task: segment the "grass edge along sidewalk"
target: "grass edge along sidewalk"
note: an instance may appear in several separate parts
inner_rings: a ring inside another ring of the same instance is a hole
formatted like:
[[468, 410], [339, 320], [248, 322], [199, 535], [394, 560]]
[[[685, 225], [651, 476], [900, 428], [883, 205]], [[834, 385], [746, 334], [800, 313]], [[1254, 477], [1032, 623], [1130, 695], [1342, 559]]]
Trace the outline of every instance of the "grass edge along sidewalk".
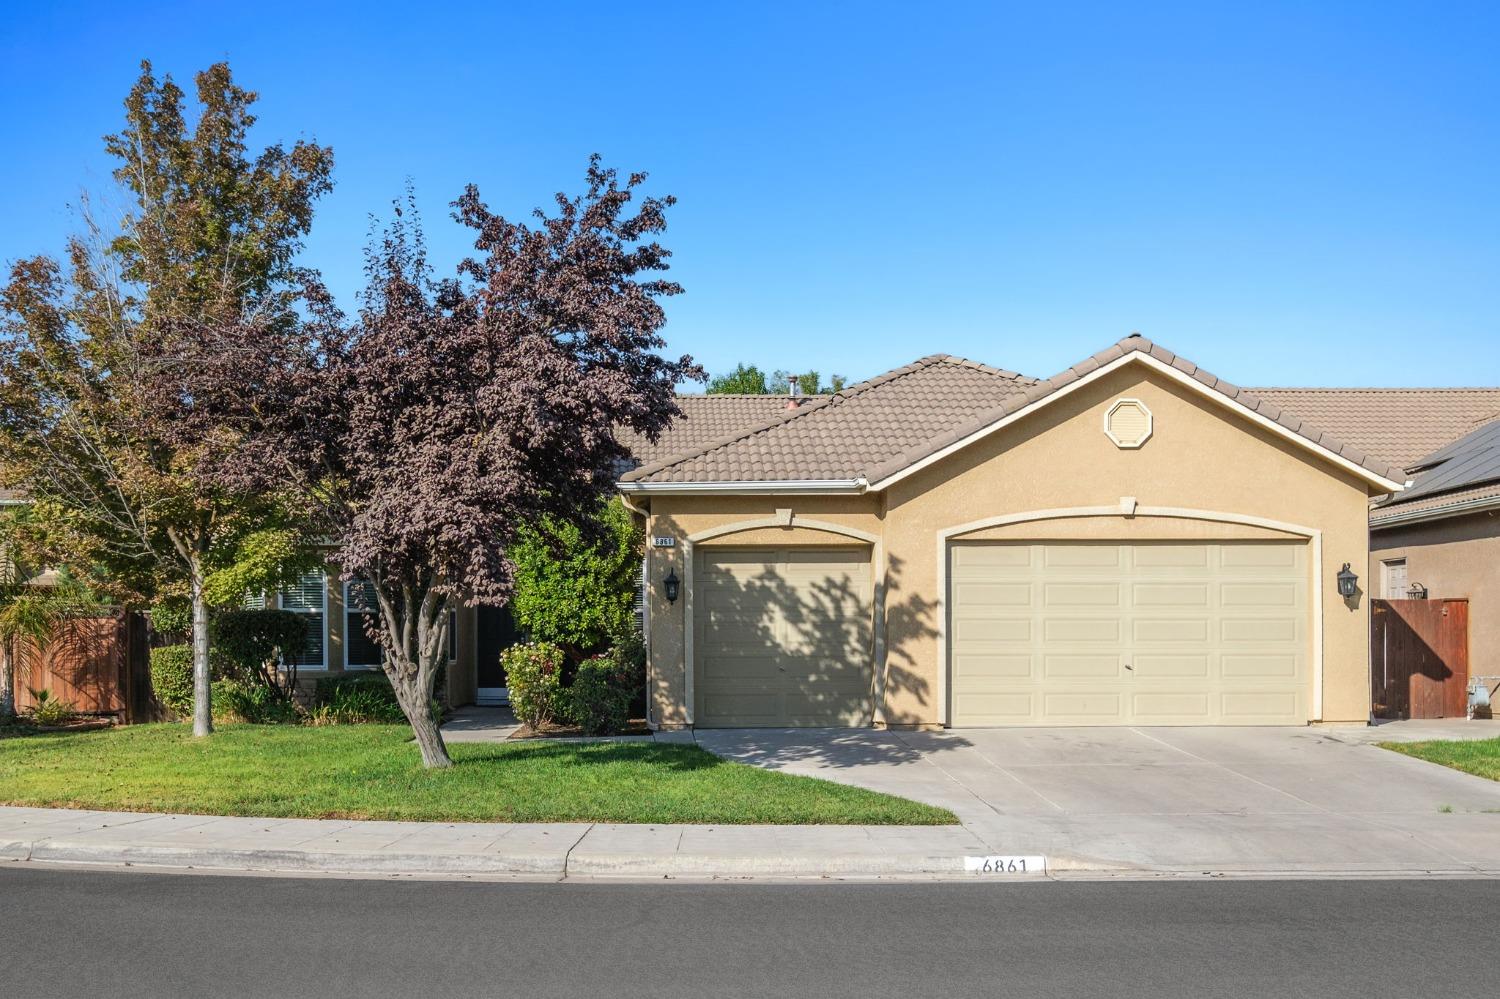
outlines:
[[728, 762], [694, 746], [648, 743], [456, 744], [450, 747], [456, 766], [447, 770], [424, 770], [405, 726], [226, 725], [210, 738], [195, 741], [184, 724], [134, 726], [97, 732], [20, 735], [0, 739], [0, 803], [23, 806], [245, 816], [467, 822], [593, 822], [688, 824], [944, 825], [958, 822], [948, 810], [865, 789]]
[[1379, 747], [1494, 781], [1500, 781], [1500, 738], [1471, 740], [1434, 740], [1415, 742], [1380, 742]]

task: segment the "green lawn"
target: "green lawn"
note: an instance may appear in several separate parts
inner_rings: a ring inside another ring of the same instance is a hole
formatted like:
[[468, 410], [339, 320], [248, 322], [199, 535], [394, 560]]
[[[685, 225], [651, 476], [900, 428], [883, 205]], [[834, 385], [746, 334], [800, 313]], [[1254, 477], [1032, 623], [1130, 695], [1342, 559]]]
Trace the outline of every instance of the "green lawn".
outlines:
[[357, 725], [328, 727], [225, 725], [207, 740], [194, 740], [184, 724], [134, 726], [87, 733], [25, 735], [0, 739], [0, 804], [258, 816], [508, 822], [581, 821], [648, 823], [949, 824], [957, 820], [946, 810], [875, 792], [725, 761], [695, 747], [646, 743], [594, 743], [452, 744], [453, 768], [425, 771], [405, 726]]
[[1500, 738], [1480, 740], [1439, 740], [1407, 743], [1381, 742], [1380, 747], [1500, 782]]

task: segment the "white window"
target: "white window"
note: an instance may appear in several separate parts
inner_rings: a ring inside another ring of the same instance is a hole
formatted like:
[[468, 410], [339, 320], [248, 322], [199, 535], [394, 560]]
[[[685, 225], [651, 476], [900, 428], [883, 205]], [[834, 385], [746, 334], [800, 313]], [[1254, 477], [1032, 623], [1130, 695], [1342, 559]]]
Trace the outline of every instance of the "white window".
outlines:
[[282, 609], [307, 615], [309, 628], [307, 644], [300, 653], [284, 657], [287, 662], [296, 666], [321, 669], [326, 668], [325, 649], [326, 615], [326, 575], [322, 570], [305, 573], [291, 586], [283, 588], [280, 601]]
[[370, 638], [368, 629], [378, 623], [378, 604], [373, 584], [365, 580], [354, 579], [345, 584], [345, 631], [346, 669], [380, 668], [383, 656], [380, 646]]
[[1382, 592], [1385, 599], [1407, 599], [1408, 582], [1407, 563], [1405, 558], [1382, 561]]
[[242, 605], [242, 609], [249, 610], [259, 610], [267, 608], [269, 604], [268, 598], [266, 593], [262, 592], [254, 594], [247, 594], [244, 599]]

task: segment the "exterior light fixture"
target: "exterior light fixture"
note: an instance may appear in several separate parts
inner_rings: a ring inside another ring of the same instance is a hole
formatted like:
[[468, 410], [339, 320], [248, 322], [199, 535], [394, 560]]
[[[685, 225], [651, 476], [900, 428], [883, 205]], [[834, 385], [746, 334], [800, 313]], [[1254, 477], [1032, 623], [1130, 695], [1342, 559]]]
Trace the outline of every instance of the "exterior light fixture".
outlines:
[[1418, 582], [1413, 582], [1407, 591], [1407, 595], [1408, 599], [1419, 600], [1427, 600], [1428, 592], [1427, 588]]
[[678, 598], [680, 589], [680, 582], [675, 572], [675, 568], [669, 568], [669, 573], [662, 581], [663, 592], [670, 604], [674, 604]]
[[1350, 563], [1345, 562], [1337, 575], [1337, 590], [1342, 597], [1349, 598], [1356, 595], [1358, 576], [1351, 570]]

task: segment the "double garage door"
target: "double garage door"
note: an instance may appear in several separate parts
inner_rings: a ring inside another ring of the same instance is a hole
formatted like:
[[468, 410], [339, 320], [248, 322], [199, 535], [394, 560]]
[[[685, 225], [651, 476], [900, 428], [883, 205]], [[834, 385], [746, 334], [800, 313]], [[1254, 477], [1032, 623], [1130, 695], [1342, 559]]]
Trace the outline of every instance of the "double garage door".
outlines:
[[873, 699], [871, 571], [869, 547], [842, 548], [702, 548], [695, 555], [693, 594], [694, 662], [694, 723], [702, 727], [865, 726], [871, 724]]
[[954, 543], [950, 548], [950, 715], [953, 726], [1172, 724], [1303, 724], [1309, 717], [1308, 565], [1305, 543], [1247, 542], [1210, 543]]

